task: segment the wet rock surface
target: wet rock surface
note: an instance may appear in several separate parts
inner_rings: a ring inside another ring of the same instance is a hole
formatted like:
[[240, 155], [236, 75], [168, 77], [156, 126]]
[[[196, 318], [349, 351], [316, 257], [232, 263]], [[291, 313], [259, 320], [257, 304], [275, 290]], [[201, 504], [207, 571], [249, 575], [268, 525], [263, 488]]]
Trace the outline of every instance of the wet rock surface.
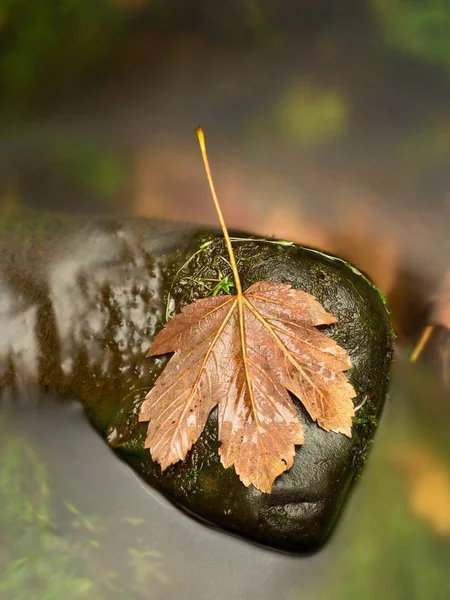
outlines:
[[143, 446], [147, 424], [137, 422], [140, 403], [165, 365], [167, 358], [144, 359], [152, 338], [174, 311], [208, 293], [231, 272], [222, 238], [202, 228], [148, 220], [97, 221], [30, 214], [2, 222], [0, 229], [0, 383], [14, 402], [18, 390], [30, 395], [37, 387], [60, 398], [75, 398], [83, 404], [88, 419], [113, 449], [149, 483], [166, 494], [176, 504], [201, 520], [269, 546], [296, 552], [311, 551], [321, 546], [330, 534], [352, 486], [364, 465], [386, 395], [392, 352], [391, 322], [382, 298], [365, 277], [344, 262], [311, 249], [262, 241], [237, 240], [234, 245], [244, 288], [259, 280], [281, 281], [315, 295], [340, 321], [324, 330], [349, 352], [353, 366], [348, 375], [358, 394], [354, 405], [362, 405], [356, 414], [352, 438], [322, 431], [295, 400], [305, 431], [305, 445], [297, 448], [294, 466], [278, 478], [270, 495], [243, 486], [233, 470], [221, 467], [217, 451], [216, 411], [212, 412], [205, 431], [184, 462], [174, 465], [162, 473]]

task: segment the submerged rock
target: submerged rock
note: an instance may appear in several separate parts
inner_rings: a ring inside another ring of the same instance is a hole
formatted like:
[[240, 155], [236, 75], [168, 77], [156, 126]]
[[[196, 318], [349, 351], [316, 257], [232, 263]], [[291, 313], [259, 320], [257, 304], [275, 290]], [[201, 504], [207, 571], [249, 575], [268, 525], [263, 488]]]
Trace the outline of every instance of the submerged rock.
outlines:
[[349, 352], [353, 366], [348, 375], [358, 394], [354, 405], [362, 405], [355, 416], [352, 439], [320, 429], [295, 400], [305, 431], [306, 445], [297, 448], [294, 466], [278, 478], [270, 495], [243, 485], [232, 468], [225, 470], [219, 461], [215, 410], [211, 414], [204, 432], [184, 462], [180, 462], [162, 473], [143, 446], [147, 424], [137, 422], [140, 404], [165, 365], [168, 357], [144, 359], [152, 338], [174, 311], [198, 298], [228, 288], [229, 267], [224, 242], [211, 231], [195, 227], [140, 219], [90, 222], [51, 216], [4, 221], [0, 227], [0, 387], [28, 393], [38, 387], [62, 398], [78, 399], [83, 405], [88, 418], [113, 449], [145, 479], [183, 509], [202, 520], [258, 542], [289, 551], [309, 551], [321, 546], [331, 532], [353, 483], [363, 467], [386, 394], [392, 351], [391, 322], [381, 296], [365, 277], [347, 263], [311, 249], [264, 240], [240, 239], [234, 245], [244, 288], [261, 279], [284, 282], [315, 295], [340, 321], [324, 330]]

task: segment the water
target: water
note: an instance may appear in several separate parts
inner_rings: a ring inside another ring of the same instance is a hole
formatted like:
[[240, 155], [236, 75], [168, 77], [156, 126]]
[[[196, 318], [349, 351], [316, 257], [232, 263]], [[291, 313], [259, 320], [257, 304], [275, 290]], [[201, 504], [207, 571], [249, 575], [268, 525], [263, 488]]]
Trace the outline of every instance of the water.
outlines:
[[[115, 456], [88, 424], [76, 402], [62, 405], [42, 395], [35, 395], [12, 402], [4, 393], [2, 419], [2, 467], [0, 471], [0, 492], [3, 510], [8, 514], [8, 505], [30, 506], [36, 512], [26, 523], [2, 521], [2, 538], [10, 542], [1, 555], [11, 563], [20, 559], [19, 550], [25, 551], [27, 561], [16, 577], [4, 572], [0, 584], [1, 598], [54, 598], [64, 578], [67, 598], [189, 598], [201, 600], [238, 598], [259, 599], [377, 598], [379, 580], [387, 598], [398, 598], [408, 591], [410, 598], [424, 598], [422, 590], [428, 590], [433, 598], [448, 598], [447, 564], [450, 557], [450, 546], [445, 537], [450, 525], [440, 531], [433, 519], [432, 507], [428, 515], [421, 515], [411, 502], [411, 483], [404, 454], [420, 447], [426, 455], [430, 448], [427, 432], [415, 403], [430, 385], [426, 370], [422, 375], [424, 382], [419, 393], [406, 397], [408, 371], [399, 368], [371, 458], [331, 542], [319, 553], [305, 557], [294, 557], [262, 548], [199, 523], [179, 511], [160, 495], [145, 484]], [[13, 452], [20, 454], [26, 449], [35, 453], [35, 462], [20, 459], [10, 477], [24, 480], [19, 496], [16, 485], [2, 486]], [[433, 454], [446, 453], [441, 424], [435, 434]], [[54, 544], [62, 545], [66, 556], [64, 565]], [[439, 488], [429, 490], [431, 505]], [[414, 477], [422, 478], [425, 474], [415, 467]], [[55, 541], [51, 544], [42, 542], [49, 537]], [[83, 589], [89, 589], [89, 596], [83, 596]]]
[[[88, 546], [92, 539], [99, 539], [100, 547], [94, 547], [84, 561], [74, 556], [74, 564], [83, 578], [92, 576], [94, 586], [99, 589], [99, 597], [103, 597], [101, 579], [114, 568], [118, 574], [114, 580], [128, 598], [175, 598], [179, 597], [220, 599], [237, 598], [272, 598], [276, 596], [281, 576], [288, 589], [297, 579], [300, 571], [307, 582], [311, 576], [311, 558], [303, 561], [257, 547], [198, 523], [175, 508], [159, 494], [140, 481], [134, 473], [113, 454], [86, 422], [76, 404], [64, 407], [45, 403], [46, 398], [35, 398], [45, 406], [13, 407], [7, 413], [8, 433], [2, 437], [5, 445], [12, 439], [19, 439], [36, 450], [45, 467], [51, 491], [52, 507], [55, 514], [55, 534], [82, 547]], [[145, 583], [144, 591], [139, 589], [139, 572], [129, 568], [129, 549], [158, 554], [142, 558], [144, 562], [156, 562], [157, 572], [142, 576]], [[67, 504], [74, 507], [96, 526], [83, 530], [74, 532], [72, 527], [73, 513], [65, 509]], [[44, 560], [56, 562], [57, 558], [49, 554]], [[91, 562], [95, 562], [95, 571], [91, 576]]]

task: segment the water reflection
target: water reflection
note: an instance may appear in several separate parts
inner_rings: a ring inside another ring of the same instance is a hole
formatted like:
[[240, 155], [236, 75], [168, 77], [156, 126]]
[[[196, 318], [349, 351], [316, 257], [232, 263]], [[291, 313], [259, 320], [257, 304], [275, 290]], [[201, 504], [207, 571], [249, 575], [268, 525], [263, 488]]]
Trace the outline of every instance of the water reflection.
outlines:
[[376, 444], [362, 479], [330, 544], [321, 553], [301, 559], [261, 548], [195, 522], [138, 479], [124, 463], [120, 462], [88, 425], [76, 403], [63, 407], [42, 395], [34, 405], [9, 403], [9, 409], [2, 412], [0, 490], [2, 505], [1, 569], [0, 590], [5, 598], [49, 597], [63, 590], [69, 600], [84, 597], [88, 589], [90, 598], [191, 598], [201, 600], [239, 598], [270, 600], [276, 597], [288, 600], [334, 598], [378, 598], [381, 592], [388, 600], [402, 597], [447, 599], [450, 591], [447, 570], [450, 554], [450, 494], [448, 430], [449, 420], [442, 422], [432, 440], [419, 408], [425, 393], [430, 390], [429, 372], [424, 370], [412, 389], [408, 382], [410, 375], [407, 367], [397, 370], [391, 401], [381, 424]]
[[[38, 591], [50, 593], [59, 586], [58, 573], [66, 580], [58, 553], [42, 545], [41, 536], [54, 536], [54, 544], [65, 549], [70, 570], [75, 575], [72, 583], [66, 582], [66, 598], [78, 598], [88, 588], [90, 598], [104, 597], [149, 598], [272, 598], [294, 581], [300, 572], [309, 579], [308, 559], [302, 562], [275, 552], [262, 549], [201, 525], [177, 510], [153, 490], [142, 483], [129, 468], [120, 462], [88, 425], [78, 408], [49, 404], [42, 396], [40, 408], [12, 407], [3, 418], [2, 470], [0, 480], [4, 482], [6, 470], [10, 479], [23, 480], [23, 485], [1, 487], [2, 506], [16, 509], [25, 504], [32, 513], [24, 531], [17, 519], [4, 518], [2, 530], [8, 545], [2, 555], [4, 569], [1, 586], [12, 595], [3, 597], [13, 599], [18, 591], [28, 598]], [[20, 551], [32, 562], [34, 553], [44, 577], [30, 582], [25, 566], [22, 573], [17, 563]], [[140, 556], [141, 568], [148, 571], [145, 578], [133, 562]], [[30, 481], [30, 452], [34, 458], [32, 465], [36, 481]], [[55, 571], [54, 580], [46, 578], [51, 571]], [[45, 519], [41, 516], [42, 504], [45, 509]], [[28, 536], [24, 544], [20, 534]], [[15, 469], [8, 467], [13, 460]]]

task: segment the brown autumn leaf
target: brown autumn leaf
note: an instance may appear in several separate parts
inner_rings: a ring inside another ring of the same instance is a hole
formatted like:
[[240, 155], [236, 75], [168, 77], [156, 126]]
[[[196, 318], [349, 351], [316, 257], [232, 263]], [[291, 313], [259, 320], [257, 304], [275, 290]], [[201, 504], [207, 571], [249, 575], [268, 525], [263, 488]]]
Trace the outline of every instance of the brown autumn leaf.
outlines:
[[203, 431], [211, 411], [218, 405], [218, 435], [221, 445], [219, 453], [224, 468], [233, 466], [245, 486], [252, 484], [263, 492], [270, 493], [275, 478], [293, 465], [295, 446], [304, 442], [303, 429], [287, 389], [299, 398], [310, 415], [323, 429], [350, 436], [354, 409], [352, 399], [356, 395], [344, 372], [352, 366], [347, 352], [316, 327], [336, 322], [336, 318], [325, 310], [314, 296], [279, 282], [257, 282], [243, 292], [231, 243], [212, 180], [203, 133], [200, 127], [197, 131], [209, 184], [229, 255], [237, 293], [233, 296], [219, 296], [201, 299], [187, 306], [158, 333], [150, 347], [148, 357], [174, 352], [173, 356], [142, 404], [139, 421], [150, 421], [145, 446], [163, 470], [184, 458]]
[[310, 415], [323, 429], [351, 436], [354, 390], [344, 373], [351, 365], [347, 352], [316, 327], [336, 322], [335, 317], [328, 313], [313, 296], [282, 283], [258, 282], [251, 286], [244, 294], [201, 299], [187, 306], [167, 324], [155, 338], [149, 350], [149, 356], [176, 352], [143, 403], [140, 414], [140, 421], [150, 421], [146, 443], [154, 460], [158, 461], [163, 469], [183, 459], [202, 432], [211, 411], [218, 404], [218, 436], [222, 444], [219, 451], [225, 469], [233, 465], [245, 486], [252, 484], [263, 492], [270, 492], [275, 478], [293, 465], [296, 444], [302, 444], [304, 440], [302, 428], [293, 402], [286, 390], [290, 391], [299, 398]]

